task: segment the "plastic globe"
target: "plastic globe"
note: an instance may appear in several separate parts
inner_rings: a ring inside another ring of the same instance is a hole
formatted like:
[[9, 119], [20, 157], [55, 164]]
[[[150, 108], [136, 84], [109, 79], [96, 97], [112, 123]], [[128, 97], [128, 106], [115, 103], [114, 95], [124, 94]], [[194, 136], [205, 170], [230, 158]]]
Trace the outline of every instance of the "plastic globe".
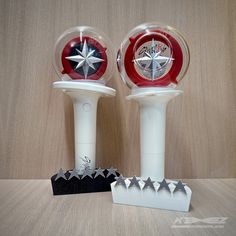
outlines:
[[121, 45], [117, 55], [117, 65], [122, 79], [130, 88], [145, 87], [170, 87], [175, 88], [187, 71], [190, 58], [188, 46], [182, 35], [174, 28], [158, 23], [146, 23], [141, 25], [140, 25], [130, 31]]
[[85, 26], [77, 27], [71, 28], [65, 31], [58, 39], [55, 45], [54, 52], [54, 67], [60, 79], [65, 81], [70, 80], [82, 82], [84, 81], [89, 82], [95, 82], [106, 83], [109, 79], [112, 74], [113, 68], [113, 63], [112, 63], [114, 55], [112, 48], [111, 42], [103, 33], [96, 29], [91, 27]]

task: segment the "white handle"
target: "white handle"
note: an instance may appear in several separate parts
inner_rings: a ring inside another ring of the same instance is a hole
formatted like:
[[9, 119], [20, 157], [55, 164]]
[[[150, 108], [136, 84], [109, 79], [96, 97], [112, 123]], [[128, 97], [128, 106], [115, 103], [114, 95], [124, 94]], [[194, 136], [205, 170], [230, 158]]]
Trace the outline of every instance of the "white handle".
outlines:
[[84, 170], [85, 165], [89, 165], [91, 169], [95, 169], [96, 139], [96, 126], [97, 106], [97, 102], [100, 96], [94, 93], [94, 96], [91, 95], [89, 96], [85, 94], [79, 94], [75, 92], [77, 94], [71, 94], [72, 92], [69, 92], [70, 96], [72, 97], [74, 109], [74, 118], [75, 140], [75, 168], [78, 170]]
[[175, 97], [182, 93], [182, 91], [169, 88], [137, 88], [132, 90], [132, 94], [127, 97], [130, 101], [132, 99], [139, 102], [140, 110], [140, 138], [141, 160], [141, 177], [146, 178], [150, 177], [155, 180], [162, 180], [165, 176], [164, 177], [165, 161], [165, 139], [166, 117], [166, 108], [169, 101]]
[[165, 132], [166, 110], [166, 104], [164, 103], [150, 104], [142, 103], [140, 107], [140, 126], [141, 158], [141, 177], [146, 178], [151, 177], [155, 179], [164, 179], [164, 167], [165, 145]]
[[57, 81], [52, 84], [54, 88], [60, 89], [70, 96], [73, 102], [74, 110], [74, 117], [75, 139], [75, 168], [82, 173], [85, 165], [89, 165], [91, 169], [95, 169], [96, 140], [96, 127], [97, 105], [98, 99], [102, 96], [115, 96], [116, 92], [115, 90], [102, 84], [90, 82], [66, 81]]

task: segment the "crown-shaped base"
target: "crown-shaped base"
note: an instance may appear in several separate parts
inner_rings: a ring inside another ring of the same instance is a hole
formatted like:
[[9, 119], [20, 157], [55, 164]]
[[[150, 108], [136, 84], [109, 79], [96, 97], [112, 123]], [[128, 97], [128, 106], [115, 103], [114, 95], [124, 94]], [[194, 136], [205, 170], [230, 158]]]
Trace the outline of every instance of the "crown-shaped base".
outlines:
[[156, 208], [178, 211], [182, 211], [186, 212], [190, 210], [189, 209], [191, 198], [192, 192], [190, 188], [185, 184], [180, 181], [164, 180], [160, 182], [153, 181], [149, 178], [146, 180], [142, 180], [139, 178], [134, 177], [132, 178], [126, 179], [120, 176], [117, 180], [111, 184], [112, 195], [114, 203], [132, 205], [145, 207]]
[[111, 189], [110, 184], [115, 181], [115, 177], [119, 176], [119, 174], [114, 168], [106, 169], [105, 169], [98, 168], [93, 171], [89, 170], [84, 170], [83, 174], [79, 174], [77, 170], [72, 170], [64, 171], [60, 168], [59, 172], [51, 177], [51, 181], [53, 193], [55, 195], [59, 195], [74, 194], [83, 193], [100, 192], [111, 191]]

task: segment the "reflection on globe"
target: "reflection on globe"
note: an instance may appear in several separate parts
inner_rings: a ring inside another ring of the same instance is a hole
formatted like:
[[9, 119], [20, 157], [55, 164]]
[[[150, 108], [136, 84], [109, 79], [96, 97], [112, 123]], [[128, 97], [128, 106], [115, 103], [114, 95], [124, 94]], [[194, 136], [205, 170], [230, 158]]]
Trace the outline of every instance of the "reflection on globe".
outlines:
[[54, 67], [57, 73], [62, 80], [86, 81], [99, 82], [105, 83], [109, 79], [112, 74], [113, 67], [113, 63], [111, 63], [113, 55], [112, 47], [110, 42], [104, 34], [95, 29], [91, 27], [81, 26], [83, 27], [75, 27], [68, 30], [63, 33], [59, 38], [55, 46]]
[[122, 79], [130, 88], [137, 87], [176, 87], [178, 83], [183, 77], [188, 69], [189, 61], [189, 50], [187, 44], [181, 35], [176, 30], [171, 27], [153, 23], [146, 23], [135, 28], [127, 35], [120, 48], [117, 55], [117, 65]]

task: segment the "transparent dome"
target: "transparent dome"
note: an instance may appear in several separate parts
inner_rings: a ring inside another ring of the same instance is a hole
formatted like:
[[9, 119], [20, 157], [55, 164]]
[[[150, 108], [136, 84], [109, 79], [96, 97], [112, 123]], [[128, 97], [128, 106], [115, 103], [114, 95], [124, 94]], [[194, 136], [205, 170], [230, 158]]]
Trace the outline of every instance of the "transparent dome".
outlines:
[[190, 57], [188, 46], [182, 35], [174, 28], [158, 23], [146, 23], [141, 25], [140, 25], [130, 31], [121, 45], [117, 55], [117, 65], [122, 79], [130, 88], [141, 87], [170, 87], [175, 88], [179, 82], [184, 76], [188, 69]]
[[113, 69], [113, 65], [114, 55], [111, 43], [109, 39], [101, 32], [94, 28], [86, 26], [82, 26], [80, 27], [74, 27], [67, 30], [59, 37], [55, 45], [54, 52], [54, 67], [59, 77], [63, 80], [84, 81], [89, 82], [87, 81], [106, 83], [109, 79], [112, 74]]

